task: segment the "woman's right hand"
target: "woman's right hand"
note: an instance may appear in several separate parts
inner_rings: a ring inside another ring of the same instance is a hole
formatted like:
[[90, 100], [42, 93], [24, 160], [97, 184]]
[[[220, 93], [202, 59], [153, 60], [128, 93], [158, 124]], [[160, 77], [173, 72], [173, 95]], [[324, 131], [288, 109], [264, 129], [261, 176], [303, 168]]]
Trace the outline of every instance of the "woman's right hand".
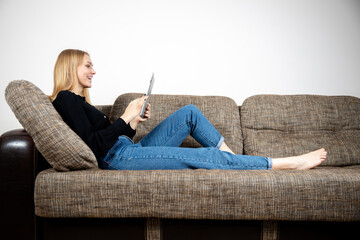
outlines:
[[125, 110], [124, 114], [120, 117], [128, 124], [129, 123], [139, 116], [143, 105], [145, 102], [147, 98], [147, 96], [143, 96], [130, 102], [126, 109]]

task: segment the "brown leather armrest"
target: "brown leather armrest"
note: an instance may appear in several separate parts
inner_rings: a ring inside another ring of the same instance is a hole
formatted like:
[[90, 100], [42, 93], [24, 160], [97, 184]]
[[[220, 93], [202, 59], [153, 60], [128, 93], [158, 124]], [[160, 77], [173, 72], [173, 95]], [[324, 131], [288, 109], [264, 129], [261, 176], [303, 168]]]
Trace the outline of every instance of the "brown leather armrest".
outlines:
[[9, 238], [4, 238], [0, 236], [1, 239], [34, 239], [35, 235], [35, 225], [34, 202], [33, 197], [35, 177], [39, 171], [47, 167], [41, 155], [37, 150], [32, 139], [28, 133], [22, 129], [18, 129], [4, 133], [0, 138], [0, 213], [0, 223], [3, 229], [7, 229], [1, 234], [10, 233]]

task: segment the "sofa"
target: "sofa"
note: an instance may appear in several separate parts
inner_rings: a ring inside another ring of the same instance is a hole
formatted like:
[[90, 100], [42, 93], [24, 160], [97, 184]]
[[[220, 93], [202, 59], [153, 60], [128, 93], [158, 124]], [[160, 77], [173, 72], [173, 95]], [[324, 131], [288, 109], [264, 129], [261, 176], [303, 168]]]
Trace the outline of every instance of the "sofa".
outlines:
[[[148, 239], [256, 239], [260, 240], [313, 239], [354, 239], [360, 226], [360, 99], [351, 96], [287, 95], [258, 95], [249, 97], [239, 107], [231, 98], [219, 96], [153, 95], [151, 99], [152, 109], [152, 118], [138, 127], [134, 142], [138, 141], [161, 121], [178, 108], [190, 104], [197, 106], [225, 138], [226, 143], [237, 154], [264, 156], [275, 158], [302, 154], [323, 147], [328, 151], [327, 161], [312, 170], [212, 170], [200, 169], [133, 171], [114, 171], [98, 169], [95, 157], [87, 146], [61, 119], [44, 93], [29, 81], [17, 80], [10, 83], [5, 92], [6, 100], [24, 129], [10, 130], [0, 136], [0, 184], [1, 239]], [[129, 102], [142, 94], [128, 93], [120, 95], [112, 105], [95, 106], [113, 121], [121, 115]], [[200, 147], [192, 138], [188, 137], [181, 147]]]

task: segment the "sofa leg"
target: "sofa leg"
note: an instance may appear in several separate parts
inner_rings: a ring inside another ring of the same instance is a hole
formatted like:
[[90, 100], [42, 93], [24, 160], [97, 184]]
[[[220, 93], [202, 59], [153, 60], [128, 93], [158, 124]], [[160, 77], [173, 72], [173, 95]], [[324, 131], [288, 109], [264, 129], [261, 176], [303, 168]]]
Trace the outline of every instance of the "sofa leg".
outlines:
[[278, 225], [277, 221], [263, 221], [262, 228], [262, 240], [277, 240], [278, 238]]
[[146, 223], [146, 240], [161, 240], [161, 219], [157, 218], [147, 218]]

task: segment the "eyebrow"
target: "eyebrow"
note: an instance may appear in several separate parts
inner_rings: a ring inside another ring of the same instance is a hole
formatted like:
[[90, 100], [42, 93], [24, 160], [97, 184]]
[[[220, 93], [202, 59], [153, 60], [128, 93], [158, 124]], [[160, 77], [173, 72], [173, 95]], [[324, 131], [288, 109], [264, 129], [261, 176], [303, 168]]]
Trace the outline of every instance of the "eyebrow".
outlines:
[[93, 66], [93, 63], [89, 61], [87, 61], [87, 63]]

